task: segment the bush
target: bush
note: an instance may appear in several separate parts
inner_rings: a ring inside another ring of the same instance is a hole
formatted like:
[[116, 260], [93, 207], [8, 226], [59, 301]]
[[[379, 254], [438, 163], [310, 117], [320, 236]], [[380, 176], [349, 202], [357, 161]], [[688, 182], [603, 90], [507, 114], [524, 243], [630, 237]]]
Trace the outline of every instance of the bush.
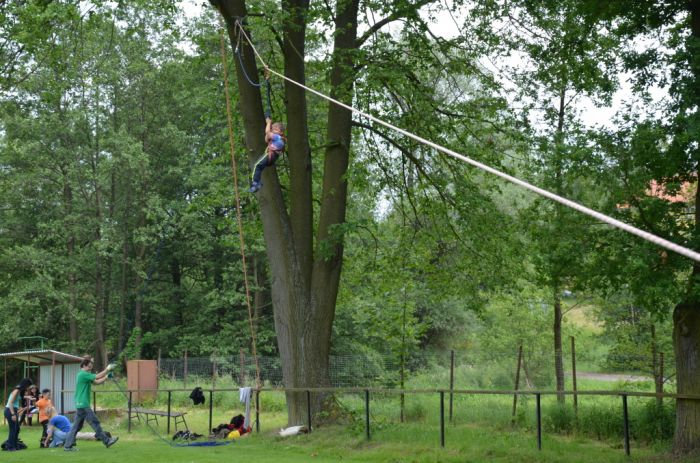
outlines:
[[623, 419], [620, 405], [614, 405], [605, 401], [600, 401], [589, 403], [586, 400], [586, 405], [579, 407], [577, 422], [578, 431], [586, 435], [600, 439], [618, 438], [622, 436], [623, 424]]
[[573, 408], [565, 404], [563, 405], [558, 403], [543, 410], [543, 426], [546, 431], [560, 433], [568, 433], [573, 430], [576, 419]]
[[656, 442], [672, 438], [675, 427], [675, 408], [672, 402], [667, 401], [666, 403], [659, 405], [654, 398], [646, 402], [639, 414], [635, 414], [630, 425], [632, 434], [637, 439], [643, 440], [647, 442]]

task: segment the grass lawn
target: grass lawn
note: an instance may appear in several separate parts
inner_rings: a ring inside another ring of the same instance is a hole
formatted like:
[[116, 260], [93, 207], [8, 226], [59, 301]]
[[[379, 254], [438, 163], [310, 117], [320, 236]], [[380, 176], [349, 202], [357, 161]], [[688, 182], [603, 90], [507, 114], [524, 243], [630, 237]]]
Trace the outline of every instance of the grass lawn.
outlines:
[[[112, 420], [104, 423], [105, 429], [120, 437], [120, 441], [108, 450], [95, 441], [78, 441], [79, 452], [68, 453], [60, 449], [38, 449], [40, 427], [23, 428], [20, 436], [30, 449], [18, 452], [0, 454], [0, 460], [10, 462], [51, 461], [89, 462], [157, 463], [247, 461], [258, 463], [275, 462], [388, 462], [392, 463], [479, 462], [665, 462], [671, 460], [664, 450], [633, 447], [631, 459], [625, 456], [620, 442], [602, 442], [581, 438], [544, 435], [543, 451], [537, 451], [536, 438], [532, 433], [521, 430], [512, 431], [469, 423], [446, 427], [446, 447], [442, 450], [439, 445], [439, 428], [423, 423], [396, 424], [392, 423], [377, 424], [372, 430], [372, 440], [366, 441], [363, 427], [356, 425], [320, 427], [310, 435], [281, 438], [274, 433], [284, 418], [280, 416], [266, 416], [261, 433], [241, 439], [230, 445], [215, 447], [171, 447], [143, 426], [136, 425], [131, 433], [127, 433], [124, 420]], [[208, 412], [200, 410], [189, 412], [188, 424], [192, 430], [201, 432], [208, 424]], [[165, 438], [165, 426], [162, 422], [159, 428]], [[0, 426], [0, 432], [7, 432], [7, 426]], [[224, 418], [215, 417], [215, 424]]]

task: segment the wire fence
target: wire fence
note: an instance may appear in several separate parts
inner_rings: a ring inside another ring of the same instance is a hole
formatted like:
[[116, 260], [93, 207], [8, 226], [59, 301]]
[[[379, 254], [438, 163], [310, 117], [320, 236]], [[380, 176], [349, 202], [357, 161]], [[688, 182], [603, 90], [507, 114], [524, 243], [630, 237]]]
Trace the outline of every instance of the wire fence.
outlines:
[[[440, 387], [506, 389], [542, 389], [556, 384], [556, 362], [552, 352], [538, 352], [523, 346], [514, 350], [475, 350], [419, 351], [403, 357], [393, 354], [378, 353], [331, 355], [329, 365], [329, 387], [381, 387], [390, 388], [435, 386]], [[594, 360], [578, 353], [573, 355], [573, 349], [564, 349], [561, 356], [561, 364], [568, 386], [573, 382], [575, 371], [579, 390], [586, 389], [586, 380], [613, 382], [648, 382], [666, 384], [671, 391], [675, 370], [674, 358], [663, 353], [633, 354], [628, 355], [612, 354], [601, 356]], [[160, 359], [158, 363], [160, 380], [171, 380], [173, 386], [180, 382], [185, 387], [196, 382], [224, 386], [255, 386], [257, 373], [256, 359], [247, 352], [234, 356], [189, 357]], [[261, 385], [272, 387], [285, 387], [281, 362], [278, 357], [257, 356]]]

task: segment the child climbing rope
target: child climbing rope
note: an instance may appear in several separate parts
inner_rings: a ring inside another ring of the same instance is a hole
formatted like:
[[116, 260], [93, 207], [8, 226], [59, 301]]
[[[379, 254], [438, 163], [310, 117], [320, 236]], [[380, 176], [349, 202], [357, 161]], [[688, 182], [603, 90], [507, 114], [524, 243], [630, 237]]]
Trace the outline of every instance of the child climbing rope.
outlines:
[[266, 151], [256, 163], [253, 175], [253, 180], [248, 192], [255, 193], [262, 187], [261, 176], [263, 171], [266, 167], [273, 166], [278, 158], [283, 154], [286, 140], [284, 136], [285, 128], [284, 124], [277, 122], [273, 123], [270, 117], [266, 117], [265, 141], [269, 144]]

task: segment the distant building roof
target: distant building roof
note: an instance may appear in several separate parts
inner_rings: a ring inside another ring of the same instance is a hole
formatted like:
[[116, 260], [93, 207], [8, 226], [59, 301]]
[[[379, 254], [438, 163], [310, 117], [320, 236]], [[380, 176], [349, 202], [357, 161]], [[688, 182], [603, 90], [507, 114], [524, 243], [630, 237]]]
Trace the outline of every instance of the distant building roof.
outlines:
[[50, 364], [54, 362], [60, 364], [79, 363], [82, 359], [82, 357], [47, 349], [41, 349], [39, 350], [31, 350], [16, 352], [0, 353], [0, 358], [7, 358], [19, 360], [37, 364]]
[[691, 198], [692, 193], [691, 188], [691, 183], [687, 182], [683, 182], [677, 194], [674, 195], [668, 194], [664, 185], [654, 180], [652, 180], [649, 185], [649, 190], [647, 190], [647, 195], [656, 197], [673, 203], [682, 202], [688, 202]]

